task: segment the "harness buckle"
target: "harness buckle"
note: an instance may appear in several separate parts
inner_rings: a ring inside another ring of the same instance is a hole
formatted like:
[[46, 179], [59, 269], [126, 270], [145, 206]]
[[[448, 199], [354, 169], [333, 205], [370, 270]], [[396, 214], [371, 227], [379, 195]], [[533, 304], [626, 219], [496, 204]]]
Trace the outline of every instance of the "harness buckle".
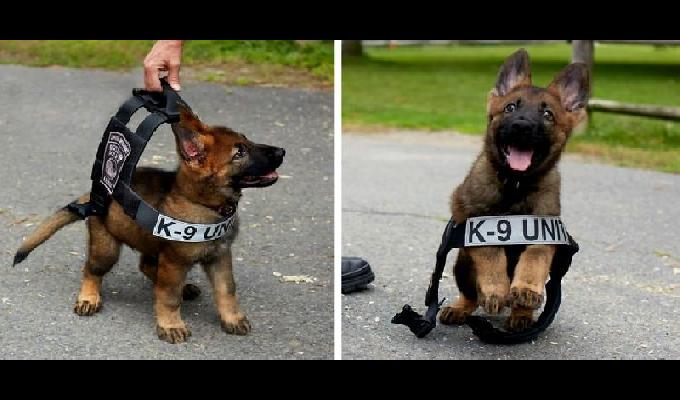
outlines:
[[82, 204], [80, 204], [74, 201], [66, 206], [67, 210], [77, 215], [79, 218], [84, 219], [92, 215], [102, 215], [102, 212], [94, 204], [90, 202]]

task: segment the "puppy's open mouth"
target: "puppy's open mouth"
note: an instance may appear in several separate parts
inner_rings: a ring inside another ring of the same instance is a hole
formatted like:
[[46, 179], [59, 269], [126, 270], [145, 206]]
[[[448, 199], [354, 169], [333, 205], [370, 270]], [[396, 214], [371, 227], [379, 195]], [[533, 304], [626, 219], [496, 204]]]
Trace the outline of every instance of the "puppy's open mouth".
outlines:
[[511, 169], [515, 171], [522, 172], [527, 170], [531, 166], [532, 162], [532, 158], [534, 154], [534, 151], [530, 149], [521, 149], [511, 145], [503, 146], [502, 150], [508, 164]]
[[264, 175], [260, 176], [246, 176], [239, 178], [239, 187], [256, 187], [260, 188], [269, 186], [273, 184], [278, 180], [279, 176], [275, 170]]

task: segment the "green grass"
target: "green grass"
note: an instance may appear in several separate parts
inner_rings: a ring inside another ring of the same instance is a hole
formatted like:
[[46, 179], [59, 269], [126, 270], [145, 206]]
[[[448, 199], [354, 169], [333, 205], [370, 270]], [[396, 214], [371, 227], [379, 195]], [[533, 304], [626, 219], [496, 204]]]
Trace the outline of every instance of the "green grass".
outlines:
[[324, 41], [301, 45], [291, 40], [242, 40], [214, 41], [189, 41], [186, 46], [184, 56], [187, 63], [202, 63], [217, 64], [228, 63], [235, 60], [239, 60], [255, 64], [275, 64], [302, 68], [310, 71], [331, 81], [333, 80], [333, 57], [334, 51], [332, 41]]
[[[499, 68], [506, 57], [516, 50], [518, 46], [449, 46], [445, 47], [404, 47], [391, 50], [384, 48], [369, 48], [365, 57], [343, 59], [342, 85], [343, 107], [343, 124], [434, 130], [454, 130], [466, 133], [478, 134], [485, 131], [485, 105], [487, 95], [494, 83]], [[612, 45], [597, 45], [595, 52], [594, 83], [593, 97], [636, 103], [680, 106], [680, 48], [639, 45]], [[673, 172], [680, 172], [680, 123], [637, 117], [598, 113], [593, 113], [588, 130], [582, 134], [574, 136], [569, 149], [595, 155], [623, 165], [644, 167]], [[571, 47], [567, 43], [526, 46], [532, 60], [532, 74], [534, 85], [547, 86], [556, 73], [570, 61]]]
[[[215, 66], [233, 63], [265, 64], [290, 67], [304, 70], [329, 82], [333, 81], [333, 41], [314, 41], [302, 44], [292, 40], [192, 40], [185, 42], [183, 53], [183, 66]], [[47, 66], [56, 65], [72, 67], [119, 69], [140, 67], [145, 56], [153, 45], [153, 41], [143, 40], [118, 41], [110, 40], [2, 40], [0, 44], [0, 63], [23, 64], [37, 66]]]

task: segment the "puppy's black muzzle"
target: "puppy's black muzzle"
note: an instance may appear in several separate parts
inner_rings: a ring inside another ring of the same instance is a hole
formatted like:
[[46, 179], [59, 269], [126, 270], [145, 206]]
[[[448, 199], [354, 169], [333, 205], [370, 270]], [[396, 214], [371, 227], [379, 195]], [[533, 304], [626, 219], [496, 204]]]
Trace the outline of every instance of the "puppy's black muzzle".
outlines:
[[[513, 174], [530, 174], [536, 171], [536, 166], [540, 165], [550, 152], [551, 143], [551, 135], [547, 130], [542, 118], [529, 114], [524, 113], [507, 117], [499, 126], [496, 138], [496, 144], [501, 161], [500, 162], [506, 172]], [[509, 167], [507, 157], [510, 153], [513, 147], [521, 151], [533, 151], [531, 165], [527, 171], [522, 172], [518, 172]]]
[[250, 164], [241, 173], [239, 177], [235, 178], [236, 183], [241, 187], [265, 187], [274, 184], [278, 179], [278, 174], [274, 171], [282, 164], [286, 151], [282, 148], [261, 144], [255, 144], [250, 151]]
[[514, 146], [520, 149], [527, 150], [539, 150], [551, 144], [543, 122], [527, 116], [519, 115], [519, 116], [508, 118], [499, 126], [498, 135], [498, 144], [501, 146]]

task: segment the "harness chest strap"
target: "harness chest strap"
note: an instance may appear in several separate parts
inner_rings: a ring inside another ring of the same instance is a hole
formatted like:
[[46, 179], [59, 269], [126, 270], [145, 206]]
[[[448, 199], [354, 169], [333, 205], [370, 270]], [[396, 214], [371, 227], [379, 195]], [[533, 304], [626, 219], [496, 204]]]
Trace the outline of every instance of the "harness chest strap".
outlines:
[[[179, 122], [178, 102], [184, 100], [162, 79], [163, 93], [153, 93], [134, 88], [133, 96], [123, 104], [109, 122], [99, 145], [91, 173], [92, 185], [89, 202], [84, 204], [72, 203], [67, 206], [70, 211], [84, 218], [94, 215], [104, 216], [113, 198], [121, 205], [125, 213], [143, 229], [158, 237], [168, 240], [190, 242], [200, 242], [218, 239], [228, 233], [235, 220], [235, 210], [213, 224], [204, 224], [181, 221], [161, 213], [147, 203], [131, 189], [133, 175], [137, 164], [148, 142], [161, 124]], [[151, 113], [138, 125], [134, 134], [127, 126], [133, 114], [142, 107]]]
[[498, 246], [540, 244], [558, 244], [550, 270], [550, 279], [546, 286], [546, 302], [542, 313], [532, 328], [522, 332], [513, 333], [500, 331], [484, 318], [477, 316], [468, 316], [465, 322], [482, 341], [489, 343], [506, 344], [525, 342], [534, 338], [549, 326], [559, 308], [561, 296], [561, 279], [566, 273], [571, 263], [572, 257], [579, 249], [578, 245], [568, 233], [560, 218], [556, 216], [514, 215], [510, 216], [487, 216], [470, 218], [458, 226], [452, 218], [448, 223], [442, 236], [442, 242], [437, 252], [436, 264], [425, 299], [425, 304], [428, 308], [425, 317], [415, 312], [408, 304], [403, 307], [401, 312], [393, 316], [392, 323], [406, 325], [419, 338], [425, 337], [436, 325], [436, 317], [445, 299], [438, 301], [438, 289], [448, 253], [454, 248], [481, 246]]

